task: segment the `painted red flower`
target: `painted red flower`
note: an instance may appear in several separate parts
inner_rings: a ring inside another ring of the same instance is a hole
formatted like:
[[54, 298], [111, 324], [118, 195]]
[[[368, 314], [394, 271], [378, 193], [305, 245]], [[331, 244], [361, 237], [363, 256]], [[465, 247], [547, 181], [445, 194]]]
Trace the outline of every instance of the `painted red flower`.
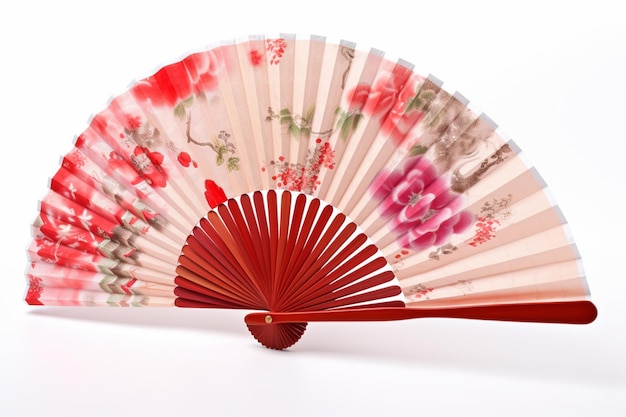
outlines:
[[[227, 64], [218, 49], [195, 53], [187, 57], [183, 61], [188, 70], [191, 82], [194, 87], [196, 93], [214, 91], [218, 86], [218, 74]], [[182, 100], [187, 97], [181, 97]]]
[[266, 50], [270, 55], [269, 64], [278, 65], [288, 45], [286, 41], [282, 38], [275, 39], [266, 39]]
[[140, 116], [134, 115], [126, 114], [124, 115], [125, 121], [125, 126], [124, 126], [126, 129], [131, 131], [139, 129], [141, 127], [142, 123]]
[[178, 103], [194, 94], [214, 90], [217, 86], [217, 73], [222, 66], [221, 58], [213, 51], [207, 51], [193, 54], [181, 61], [162, 68], [153, 75], [140, 81], [132, 87], [131, 91], [134, 96], [141, 100], [149, 101], [154, 105], [175, 107]]
[[186, 152], [182, 151], [184, 152], [180, 152], [177, 158], [180, 164], [185, 167], [189, 167], [192, 162], [191, 156]]
[[161, 165], [163, 163], [164, 157], [161, 153], [153, 151], [146, 147], [136, 146], [132, 156], [131, 156], [133, 164], [137, 171], [141, 173], [148, 183], [154, 187], [165, 187], [167, 180], [167, 173]]
[[468, 244], [475, 247], [491, 240], [496, 237], [496, 230], [500, 225], [500, 221], [491, 217], [482, 216], [477, 218], [476, 226], [476, 233], [472, 240]]
[[444, 178], [438, 176], [436, 169], [426, 157], [421, 156], [412, 159], [401, 169], [390, 172], [384, 172], [378, 175], [371, 186], [371, 192], [380, 202], [379, 208], [383, 216], [390, 218], [391, 229], [400, 234], [398, 241], [403, 247], [418, 250], [423, 250], [433, 246], [438, 246], [447, 242], [453, 234], [461, 233], [473, 224], [474, 216], [468, 211], [463, 210], [463, 197], [450, 191], [448, 183]]
[[261, 64], [263, 60], [263, 54], [258, 51], [257, 49], [252, 49], [249, 54], [251, 64], [254, 66], [257, 66]]
[[42, 279], [29, 274], [28, 277], [28, 281], [29, 285], [25, 299], [26, 302], [30, 305], [44, 305], [39, 299], [43, 293], [43, 289], [41, 285]]
[[[72, 167], [81, 168], [85, 166], [86, 160], [85, 156], [76, 148], [74, 148], [64, 156], [62, 165], [71, 171]], [[81, 140], [80, 136], [76, 141]]]
[[322, 142], [321, 138], [317, 138], [315, 142], [315, 146], [309, 149], [305, 163], [289, 163], [283, 155], [279, 156], [276, 161], [269, 162], [276, 168], [277, 172], [272, 178], [278, 187], [287, 189], [291, 191], [299, 191], [307, 193], [311, 193], [316, 190], [320, 183], [319, 176], [322, 168], [334, 169], [335, 163], [334, 159], [335, 153], [329, 142]]
[[44, 237], [35, 239], [36, 244], [37, 248], [37, 254], [44, 262], [48, 262], [52, 263], [58, 260], [56, 254], [58, 247], [54, 242], [47, 238]]
[[119, 154], [114, 151], [112, 151], [109, 155], [107, 162], [109, 172], [115, 172], [133, 185], [140, 183], [142, 179], [135, 169], [126, 162]]
[[[109, 123], [106, 117], [101, 113], [97, 113], [92, 119], [90, 124], [90, 128], [100, 136], [105, 138], [109, 136], [107, 128], [108, 130]], [[90, 134], [89, 138], [84, 134], [82, 134], [78, 143], [86, 142], [93, 139]]]
[[[324, 142], [324, 144], [319, 147], [318, 165], [326, 168], [333, 169], [334, 167], [334, 159], [335, 155], [333, 150], [329, 142]], [[317, 139], [317, 144], [321, 143], [321, 139]]]
[[192, 89], [191, 81], [184, 65], [181, 61], [162, 68], [153, 75], [138, 82], [132, 89], [134, 95], [144, 100], [150, 100], [154, 105], [161, 106], [165, 105], [174, 107], [180, 100], [191, 95]]
[[208, 178], [205, 182], [205, 197], [210, 207], [214, 208], [223, 203], [227, 201], [226, 195], [223, 189], [213, 181]]

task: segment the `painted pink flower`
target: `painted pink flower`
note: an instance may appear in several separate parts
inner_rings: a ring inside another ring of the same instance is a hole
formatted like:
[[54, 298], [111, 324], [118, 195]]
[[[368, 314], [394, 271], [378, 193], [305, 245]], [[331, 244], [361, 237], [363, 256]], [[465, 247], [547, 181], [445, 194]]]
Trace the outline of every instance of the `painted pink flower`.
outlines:
[[387, 114], [387, 116], [381, 127], [381, 131], [385, 133], [398, 144], [402, 142], [410, 130], [423, 119], [425, 112], [413, 109], [407, 111], [409, 101], [415, 96], [417, 87], [416, 83], [411, 83], [409, 87], [405, 86], [399, 93], [391, 108]]
[[453, 234], [461, 233], [473, 224], [474, 216], [468, 211], [463, 210], [463, 197], [450, 191], [448, 181], [438, 175], [435, 166], [425, 157], [421, 156], [412, 159], [401, 169], [390, 172], [383, 172], [378, 175], [371, 186], [371, 192], [380, 202], [379, 210], [383, 216], [390, 218], [391, 229], [400, 234], [398, 241], [403, 247], [418, 250], [423, 250], [433, 246], [438, 246], [446, 243]]
[[401, 142], [412, 127], [423, 118], [423, 113], [414, 109], [407, 111], [408, 102], [417, 94], [419, 79], [412, 71], [398, 64], [391, 71], [383, 73], [372, 84], [360, 83], [348, 93], [348, 105], [350, 111], [359, 111], [367, 115], [378, 118], [381, 124], [381, 131], [389, 136], [397, 143]]
[[348, 96], [349, 110], [352, 111], [358, 110], [359, 111], [364, 107], [367, 101], [370, 94], [371, 89], [369, 85], [364, 83], [360, 83], [350, 92]]

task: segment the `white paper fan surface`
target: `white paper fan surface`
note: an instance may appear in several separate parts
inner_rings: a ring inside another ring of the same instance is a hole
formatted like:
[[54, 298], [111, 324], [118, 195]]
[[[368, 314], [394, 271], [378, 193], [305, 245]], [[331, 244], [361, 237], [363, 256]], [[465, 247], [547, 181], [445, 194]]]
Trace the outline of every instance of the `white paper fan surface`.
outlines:
[[587, 323], [595, 317], [580, 259], [563, 217], [536, 170], [527, 164], [518, 147], [501, 133], [489, 118], [472, 110], [464, 96], [446, 91], [435, 77], [419, 75], [408, 62], [387, 60], [379, 50], [362, 51], [346, 41], [334, 44], [316, 36], [308, 39], [285, 36], [278, 38], [257, 37], [221, 44], [166, 66], [113, 99], [104, 110], [96, 114], [64, 159], [41, 203], [29, 251], [27, 303], [35, 305], [204, 307], [261, 310], [245, 317], [253, 336], [270, 348], [284, 349], [297, 341], [310, 320], [389, 320], [431, 316], [523, 321]]

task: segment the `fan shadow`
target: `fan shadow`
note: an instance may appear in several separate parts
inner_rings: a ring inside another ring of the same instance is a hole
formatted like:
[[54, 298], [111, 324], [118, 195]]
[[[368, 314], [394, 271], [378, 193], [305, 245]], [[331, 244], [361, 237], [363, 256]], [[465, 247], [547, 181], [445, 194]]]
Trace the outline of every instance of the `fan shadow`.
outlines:
[[[595, 338], [594, 334], [601, 331], [599, 322], [589, 326], [534, 324], [442, 319], [426, 319], [397, 322], [338, 323], [310, 323], [302, 339], [288, 351], [292, 353], [312, 354], [336, 358], [347, 356], [355, 360], [380, 363], [392, 363], [418, 369], [447, 369], [485, 375], [515, 377], [546, 381], [613, 386], [626, 384], [618, 368], [610, 365], [617, 362], [593, 354], [593, 343], [581, 343]], [[155, 327], [207, 332], [216, 332], [251, 338], [250, 348], [264, 349], [252, 339], [243, 321], [246, 311], [229, 310], [173, 309], [121, 309], [90, 307], [44, 307], [31, 310], [29, 314], [58, 318], [147, 327]]]

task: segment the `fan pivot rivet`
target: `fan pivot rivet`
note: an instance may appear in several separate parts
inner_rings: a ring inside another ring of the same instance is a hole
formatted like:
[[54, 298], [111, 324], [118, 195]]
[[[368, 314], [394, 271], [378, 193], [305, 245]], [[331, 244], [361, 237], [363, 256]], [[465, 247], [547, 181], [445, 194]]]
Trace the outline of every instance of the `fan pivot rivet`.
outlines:
[[272, 323], [272, 319], [273, 320], [271, 315], [266, 315], [265, 318], [265, 323], [269, 324]]

